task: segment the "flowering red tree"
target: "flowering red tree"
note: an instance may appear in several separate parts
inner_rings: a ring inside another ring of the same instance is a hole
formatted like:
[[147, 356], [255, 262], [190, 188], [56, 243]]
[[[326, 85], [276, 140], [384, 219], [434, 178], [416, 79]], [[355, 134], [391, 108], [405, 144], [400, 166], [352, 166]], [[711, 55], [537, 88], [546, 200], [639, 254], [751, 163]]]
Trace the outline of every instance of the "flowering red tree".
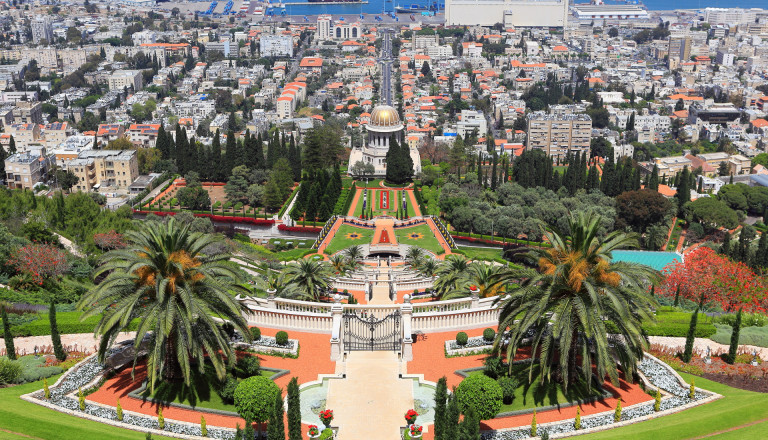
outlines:
[[699, 302], [703, 299], [705, 303], [718, 303], [723, 310], [731, 312], [743, 306], [745, 312], [753, 313], [757, 312], [764, 313], [768, 302], [768, 285], [747, 266], [739, 262], [735, 262], [724, 256], [718, 254], [709, 248], [701, 247], [686, 255], [684, 263], [679, 263], [669, 268], [664, 270], [666, 277], [660, 289], [661, 294], [667, 296], [674, 296], [679, 285], [681, 297], [694, 302]]
[[109, 250], [121, 248], [125, 247], [123, 235], [113, 230], [106, 233], [98, 234], [94, 234], [94, 242], [100, 249], [105, 250]]
[[51, 279], [55, 279], [62, 275], [68, 268], [65, 252], [58, 248], [49, 244], [35, 243], [19, 248], [13, 255], [9, 261], [18, 271], [30, 274], [38, 285], [42, 285], [44, 281]]

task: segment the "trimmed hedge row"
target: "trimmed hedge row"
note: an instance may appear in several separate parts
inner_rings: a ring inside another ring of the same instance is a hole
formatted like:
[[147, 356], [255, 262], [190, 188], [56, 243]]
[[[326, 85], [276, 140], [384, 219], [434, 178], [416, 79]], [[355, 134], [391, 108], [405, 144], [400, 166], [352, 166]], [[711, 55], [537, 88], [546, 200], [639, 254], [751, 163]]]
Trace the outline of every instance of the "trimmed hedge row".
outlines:
[[421, 192], [421, 188], [414, 188], [413, 193], [414, 191], [414, 196], [419, 206], [422, 215], [427, 215], [428, 213], [428, 209], [424, 202]]
[[[196, 217], [205, 217], [209, 218], [213, 221], [235, 223], [244, 223], [258, 225], [264, 225], [266, 226], [275, 224], [275, 220], [271, 219], [264, 219], [248, 217], [241, 217], [227, 216], [204, 213], [192, 213]], [[163, 217], [161, 216], [175, 215], [177, 212], [154, 211], [134, 210], [133, 213], [144, 214], [149, 214], [151, 213]]]
[[[648, 336], [686, 337], [689, 329], [689, 325], [682, 325], [675, 323], [666, 323], [660, 322], [655, 324], [643, 325], [642, 328]], [[716, 333], [717, 329], [712, 324], [699, 321], [696, 326], [695, 337], [700, 338], [708, 338]]]
[[302, 232], [319, 233], [322, 229], [321, 227], [307, 226], [295, 226], [291, 227], [284, 224], [278, 225], [278, 230], [288, 232]]
[[278, 218], [282, 218], [286, 210], [298, 192], [301, 185], [302, 184], [298, 184], [294, 189], [290, 196], [281, 208], [278, 214]]
[[[57, 312], [57, 326], [61, 334], [82, 333], [93, 333], [94, 329], [101, 316], [90, 317], [84, 321], [80, 321], [81, 312]], [[38, 319], [16, 326], [11, 326], [11, 331], [14, 337], [41, 336], [50, 335], [50, 324], [47, 313], [40, 313]], [[138, 321], [134, 321], [130, 326], [130, 330], [135, 330], [138, 326]]]

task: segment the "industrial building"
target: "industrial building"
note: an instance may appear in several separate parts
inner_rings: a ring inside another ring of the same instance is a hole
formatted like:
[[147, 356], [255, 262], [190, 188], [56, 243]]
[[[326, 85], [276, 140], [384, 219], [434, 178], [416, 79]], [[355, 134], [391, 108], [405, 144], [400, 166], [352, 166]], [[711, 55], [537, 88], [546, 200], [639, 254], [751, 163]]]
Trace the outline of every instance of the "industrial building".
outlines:
[[445, 17], [446, 25], [492, 26], [497, 23], [502, 23], [507, 27], [563, 27], [567, 26], [568, 10], [568, 0], [446, 0], [445, 7]]

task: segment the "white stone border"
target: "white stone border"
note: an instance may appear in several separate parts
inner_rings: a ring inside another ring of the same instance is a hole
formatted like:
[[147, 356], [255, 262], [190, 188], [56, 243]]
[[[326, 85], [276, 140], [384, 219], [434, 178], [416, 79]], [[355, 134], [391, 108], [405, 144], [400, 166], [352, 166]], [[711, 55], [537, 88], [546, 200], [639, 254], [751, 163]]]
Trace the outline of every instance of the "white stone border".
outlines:
[[[249, 349], [254, 350], [257, 354], [259, 353], [271, 355], [277, 355], [284, 354], [294, 356], [298, 356], [299, 348], [299, 340], [295, 339], [290, 339], [288, 340], [294, 344], [291, 348], [287, 348], [257, 344], [258, 343], [237, 342], [232, 345], [237, 349]], [[260, 338], [270, 338], [275, 339], [274, 337], [268, 336], [263, 336]]]
[[[192, 440], [208, 440], [214, 437], [206, 437], [177, 433], [169, 431], [143, 427], [115, 420], [100, 417], [81, 411], [76, 411], [57, 405], [33, 396], [44, 391], [40, 389], [20, 396], [21, 399], [27, 402], [38, 405], [69, 415], [121, 428], [144, 433], [149, 432], [155, 435]], [[73, 366], [60, 376], [59, 378], [50, 388], [56, 387], [83, 364], [98, 354], [94, 354], [88, 356]], [[170, 422], [174, 424], [198, 428], [200, 424], [165, 418], [166, 423]], [[151, 419], [156, 418], [146, 414], [126, 410], [122, 410], [124, 414]], [[85, 389], [90, 388], [100, 381], [104, 373], [100, 373], [91, 381], [85, 385]], [[105, 409], [115, 409], [115, 407], [86, 399], [88, 404], [101, 407]], [[230, 432], [234, 435], [235, 429], [211, 425], [207, 425], [223, 431]], [[77, 400], [77, 391], [73, 391], [63, 397]], [[206, 414], [201, 413], [202, 417]]]
[[[550, 438], [566, 438], [608, 430], [650, 420], [679, 412], [723, 398], [723, 395], [696, 387], [694, 389], [710, 396], [665, 410], [623, 421], [601, 425], [591, 428], [576, 430], [564, 433], [554, 433], [550, 434]], [[645, 352], [645, 355], [662, 366], [678, 380], [682, 387], [689, 388], [690, 384], [686, 383], [678, 373], [667, 364], [650, 354]], [[537, 424], [538, 429], [559, 425], [571, 419], [564, 419], [559, 421]], [[587, 417], [597, 417], [612, 416], [615, 410], [609, 410], [604, 412], [582, 416], [582, 420]], [[506, 428], [488, 431], [486, 432], [498, 432], [515, 431], [527, 428], [524, 426], [515, 426], [517, 427]], [[643, 405], [647, 405], [651, 402], [642, 402], [622, 408], [622, 412]], [[676, 396], [663, 392], [668, 396], [662, 399], [665, 400]], [[538, 436], [536, 437], [526, 437], [524, 438], [539, 439], [542, 437]], [[643, 380], [648, 381], [645, 377], [641, 375]], [[653, 386], [654, 389], [658, 388]]]
[[451, 344], [456, 341], [454, 339], [450, 339], [445, 341], [445, 350], [446, 356], [450, 357], [461, 356], [466, 356], [476, 354], [485, 354], [484, 351], [492, 349], [493, 343], [487, 345], [470, 347], [455, 349], [450, 348]]

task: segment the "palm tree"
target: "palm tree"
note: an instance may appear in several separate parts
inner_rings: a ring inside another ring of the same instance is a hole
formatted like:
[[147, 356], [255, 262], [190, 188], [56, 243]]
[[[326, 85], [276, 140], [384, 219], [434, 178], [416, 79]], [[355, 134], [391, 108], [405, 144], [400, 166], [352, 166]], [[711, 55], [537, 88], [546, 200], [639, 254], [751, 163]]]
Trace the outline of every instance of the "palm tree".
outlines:
[[285, 273], [274, 269], [266, 268], [264, 275], [261, 276], [256, 279], [256, 286], [263, 291], [270, 290], [275, 290], [275, 296], [282, 297], [291, 297], [297, 294], [296, 286], [289, 282]]
[[343, 251], [346, 256], [353, 261], [357, 261], [363, 257], [363, 249], [361, 245], [352, 245], [347, 248]]
[[346, 257], [338, 253], [333, 255], [329, 258], [329, 262], [334, 272], [339, 274], [344, 275], [348, 267], [349, 261]]
[[328, 267], [324, 263], [307, 259], [302, 259], [287, 266], [286, 274], [290, 283], [294, 284], [303, 297], [309, 300], [315, 301], [319, 301], [324, 291], [328, 288], [330, 280]]
[[437, 294], [441, 299], [445, 299], [449, 296], [455, 296], [460, 295], [459, 289], [468, 270], [469, 262], [465, 257], [458, 255], [449, 255], [440, 266], [436, 274], [438, 278], [434, 286]]
[[439, 268], [437, 261], [431, 258], [427, 258], [421, 263], [418, 268], [418, 272], [427, 277], [431, 277], [435, 276]]
[[[532, 351], [538, 355], [542, 383], [562, 380], [564, 389], [576, 381], [579, 373], [589, 382], [594, 364], [598, 378], [609, 377], [614, 384], [618, 383], [617, 360], [623, 366], [626, 377], [633, 377], [637, 360], [642, 356], [647, 344], [641, 333], [641, 321], [652, 318], [651, 307], [655, 302], [644, 286], [658, 279], [660, 273], [643, 264], [612, 261], [612, 250], [637, 246], [637, 235], [615, 231], [601, 239], [598, 235], [601, 217], [593, 211], [569, 217], [569, 229], [566, 234], [551, 226], [544, 231], [545, 238], [553, 247], [549, 249], [535, 249], [526, 254], [538, 264], [538, 269], [509, 269], [497, 276], [500, 282], [520, 282], [520, 287], [499, 300], [500, 306], [499, 330], [494, 346], [494, 352], [500, 351], [503, 331], [509, 329], [509, 342], [506, 348], [507, 359], [513, 359], [529, 328], [544, 328], [533, 337]], [[608, 338], [605, 321], [613, 322], [618, 329], [618, 338]], [[580, 357], [581, 366], [576, 365]]]
[[466, 283], [472, 286], [476, 286], [479, 290], [478, 296], [485, 298], [497, 296], [505, 292], [506, 287], [506, 283], [499, 279], [498, 275], [506, 268], [503, 266], [479, 262], [474, 262], [469, 265], [465, 277]]
[[223, 240], [215, 235], [189, 232], [189, 224], [183, 225], [172, 219], [167, 223], [146, 222], [136, 230], [125, 233], [128, 244], [125, 248], [111, 251], [101, 256], [94, 278], [106, 275], [105, 279], [83, 296], [77, 306], [84, 311], [81, 319], [102, 314], [94, 331], [101, 336], [98, 352], [100, 360], [104, 360], [107, 350], [120, 332], [125, 331], [135, 319], [139, 322], [134, 344], [136, 354], [145, 336], [150, 335], [147, 359], [148, 378], [152, 390], [159, 378], [171, 381], [182, 379], [188, 384], [191, 376], [192, 359], [196, 359], [198, 368], [202, 373], [206, 357], [210, 360], [219, 378], [224, 380], [226, 372], [223, 358], [234, 359], [232, 350], [225, 335], [213, 317], [218, 317], [229, 321], [248, 338], [247, 324], [243, 316], [245, 307], [233, 299], [232, 292], [249, 292], [242, 285], [237, 266], [226, 253], [207, 255], [206, 250]]

